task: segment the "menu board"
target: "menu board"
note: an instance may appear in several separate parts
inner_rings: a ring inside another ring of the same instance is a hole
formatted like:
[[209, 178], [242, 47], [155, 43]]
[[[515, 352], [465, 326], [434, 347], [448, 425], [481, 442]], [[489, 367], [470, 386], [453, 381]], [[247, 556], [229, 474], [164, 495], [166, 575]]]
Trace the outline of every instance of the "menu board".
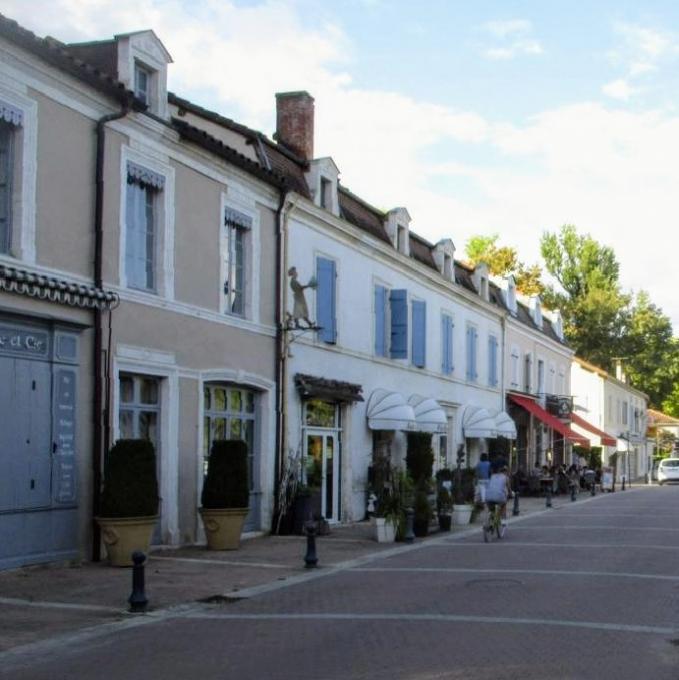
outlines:
[[76, 371], [71, 368], [64, 368], [60, 367], [55, 370], [54, 381], [54, 463], [55, 501], [59, 503], [74, 503], [77, 495], [76, 480], [75, 438], [76, 428]]
[[614, 485], [614, 471], [612, 467], [603, 467], [602, 470], [601, 483], [601, 487], [603, 491], [613, 491]]

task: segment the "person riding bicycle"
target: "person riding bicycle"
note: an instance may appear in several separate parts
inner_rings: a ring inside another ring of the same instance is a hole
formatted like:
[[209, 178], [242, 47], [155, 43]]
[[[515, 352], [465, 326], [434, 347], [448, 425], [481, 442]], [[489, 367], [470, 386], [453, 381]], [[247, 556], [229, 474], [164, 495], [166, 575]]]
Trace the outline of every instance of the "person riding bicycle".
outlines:
[[505, 461], [501, 459], [493, 461], [492, 472], [486, 491], [486, 503], [491, 511], [495, 505], [500, 505], [500, 511], [502, 524], [506, 526], [506, 507], [508, 498], [511, 497], [511, 490], [508, 472], [508, 468]]

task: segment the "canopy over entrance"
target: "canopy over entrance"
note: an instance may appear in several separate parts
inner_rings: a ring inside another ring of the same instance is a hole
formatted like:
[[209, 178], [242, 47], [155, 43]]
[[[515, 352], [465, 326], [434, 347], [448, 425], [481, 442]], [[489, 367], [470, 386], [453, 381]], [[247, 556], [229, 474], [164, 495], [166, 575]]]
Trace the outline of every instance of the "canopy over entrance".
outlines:
[[416, 430], [416, 418], [412, 406], [407, 403], [404, 396], [400, 393], [383, 389], [375, 389], [368, 400], [367, 409], [368, 426], [372, 430]]
[[416, 425], [416, 430], [421, 432], [444, 433], [447, 431], [447, 419], [445, 413], [438, 402], [434, 398], [429, 398], [414, 394], [408, 399], [408, 403], [413, 409], [415, 415]]
[[487, 409], [479, 406], [467, 405], [464, 409], [461, 420], [463, 436], [466, 438], [496, 438], [496, 427], [495, 418], [491, 415]]
[[586, 420], [575, 413], [571, 413], [571, 419], [573, 423], [597, 436], [601, 438], [602, 445], [607, 446], [616, 446], [618, 440], [590, 423]]
[[590, 448], [590, 443], [588, 439], [583, 436], [578, 434], [557, 418], [549, 413], [534, 401], [528, 397], [511, 394], [508, 394], [509, 399], [529, 412], [551, 428], [562, 434], [564, 438], [573, 443], [586, 448]]
[[517, 433], [516, 426], [513, 420], [506, 411], [495, 412], [489, 410], [490, 415], [494, 417], [496, 433], [496, 436], [514, 440], [517, 438]]

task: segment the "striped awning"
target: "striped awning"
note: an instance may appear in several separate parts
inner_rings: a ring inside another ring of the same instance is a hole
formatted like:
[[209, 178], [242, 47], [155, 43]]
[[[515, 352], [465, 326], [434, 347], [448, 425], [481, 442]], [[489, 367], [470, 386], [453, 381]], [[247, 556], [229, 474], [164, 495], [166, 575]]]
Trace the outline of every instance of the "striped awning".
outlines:
[[438, 402], [434, 398], [429, 398], [414, 394], [408, 400], [408, 404], [413, 408], [416, 424], [416, 430], [422, 432], [441, 433], [445, 433], [447, 429], [447, 419], [445, 413]]
[[406, 401], [403, 395], [397, 392], [383, 389], [376, 389], [371, 395], [368, 401], [367, 408], [368, 427], [372, 430], [397, 430], [416, 431], [416, 420], [413, 408]]

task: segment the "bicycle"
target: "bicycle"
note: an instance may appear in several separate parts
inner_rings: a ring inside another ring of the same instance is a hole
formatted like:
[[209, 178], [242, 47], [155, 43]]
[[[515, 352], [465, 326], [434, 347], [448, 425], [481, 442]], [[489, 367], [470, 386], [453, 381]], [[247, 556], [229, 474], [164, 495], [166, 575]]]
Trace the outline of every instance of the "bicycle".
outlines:
[[484, 542], [489, 542], [494, 534], [499, 540], [505, 536], [507, 527], [502, 521], [501, 504], [487, 501], [483, 525], [483, 532]]

